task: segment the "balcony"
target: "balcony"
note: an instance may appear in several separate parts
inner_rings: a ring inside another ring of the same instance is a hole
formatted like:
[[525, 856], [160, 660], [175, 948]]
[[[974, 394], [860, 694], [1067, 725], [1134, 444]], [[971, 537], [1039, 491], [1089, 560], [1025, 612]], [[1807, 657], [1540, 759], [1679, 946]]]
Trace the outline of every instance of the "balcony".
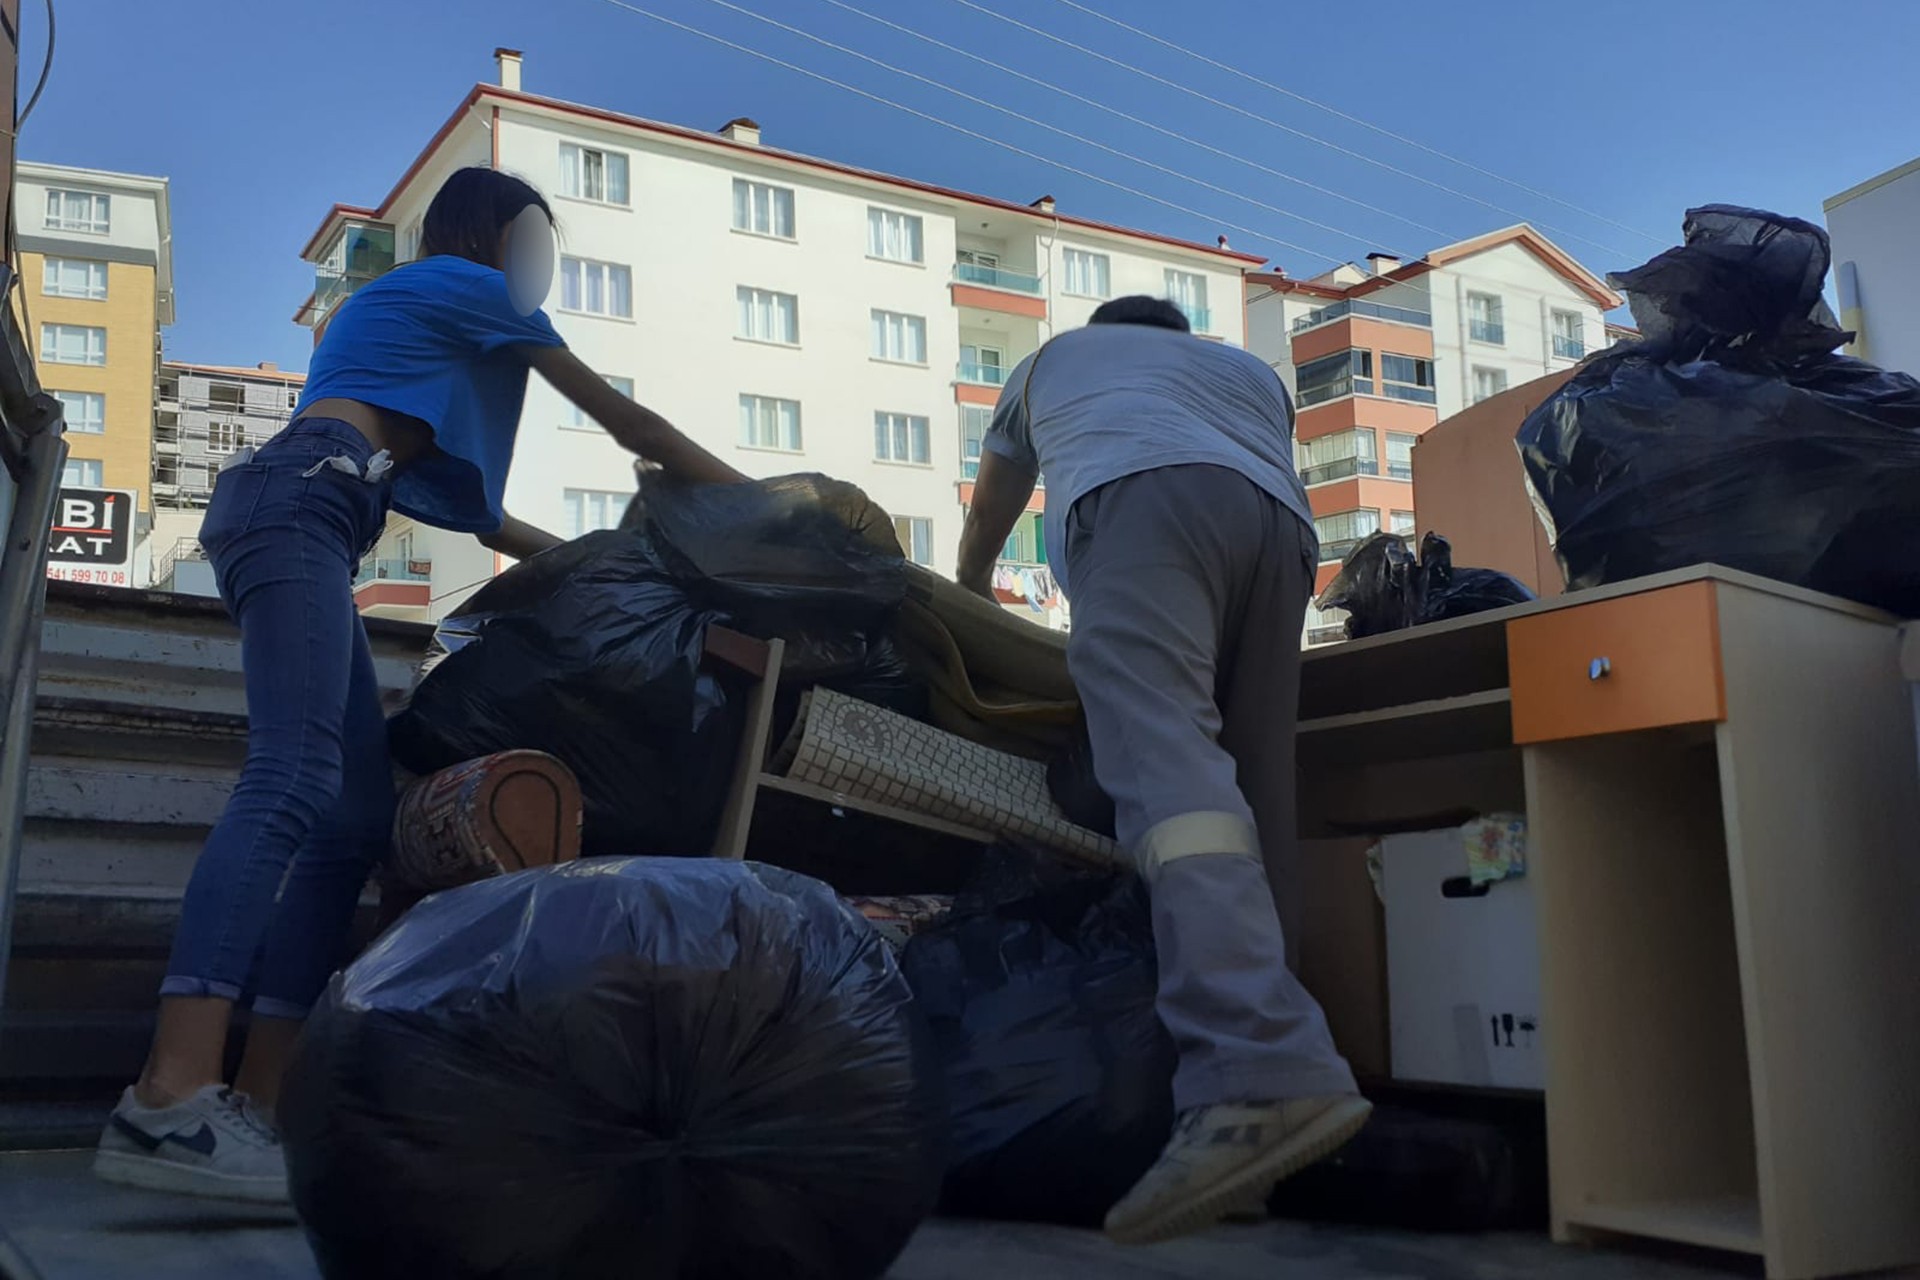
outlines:
[[395, 235], [392, 227], [382, 224], [350, 219], [342, 224], [317, 261], [313, 302], [304, 319], [317, 330], [337, 307], [361, 287], [391, 270], [396, 262]]
[[1370, 379], [1347, 376], [1311, 387], [1301, 389], [1296, 397], [1297, 405], [1302, 408], [1356, 394], [1369, 395], [1373, 394], [1373, 383]]
[[1186, 316], [1194, 333], [1210, 333], [1212, 329], [1210, 309], [1183, 303], [1176, 303]]
[[953, 279], [955, 283], [1018, 293], [1039, 297], [1044, 290], [1039, 276], [996, 267], [963, 262], [954, 264]]
[[376, 581], [387, 581], [405, 583], [429, 583], [431, 579], [431, 562], [422, 560], [386, 559], [363, 560], [354, 582], [355, 589]]
[[1387, 474], [1390, 479], [1408, 481], [1413, 480], [1413, 469], [1410, 462], [1401, 462], [1393, 461], [1388, 463]]
[[1308, 629], [1306, 640], [1309, 646], [1318, 646], [1345, 641], [1348, 637], [1344, 625]]
[[1300, 474], [1303, 485], [1313, 485], [1341, 480], [1357, 476], [1378, 476], [1380, 472], [1377, 459], [1354, 456], [1304, 468]]
[[1431, 328], [1431, 313], [1411, 309], [1357, 300], [1347, 300], [1316, 309], [1291, 325], [1290, 334], [1296, 334], [1350, 316], [1368, 317], [1427, 328]]
[[963, 383], [981, 386], [1000, 387], [1005, 385], [1009, 370], [1003, 366], [963, 360], [956, 366], [956, 380]]
[[1362, 537], [1321, 542], [1319, 554], [1320, 563], [1342, 563], [1372, 535]]
[[1558, 358], [1577, 360], [1584, 358], [1586, 349], [1583, 339], [1564, 335], [1555, 335], [1553, 339], [1553, 353]]
[[1469, 336], [1472, 341], [1494, 345], [1505, 345], [1504, 322], [1484, 319], [1470, 319], [1469, 324]]

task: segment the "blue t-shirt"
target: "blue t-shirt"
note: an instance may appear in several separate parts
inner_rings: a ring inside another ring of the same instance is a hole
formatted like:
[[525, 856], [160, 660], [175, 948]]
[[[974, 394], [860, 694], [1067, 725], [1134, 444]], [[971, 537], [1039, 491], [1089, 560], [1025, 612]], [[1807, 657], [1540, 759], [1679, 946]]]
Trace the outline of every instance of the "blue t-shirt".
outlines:
[[566, 345], [543, 310], [522, 317], [512, 306], [503, 272], [458, 257], [441, 255], [398, 267], [361, 288], [334, 315], [312, 360], [300, 408], [326, 398], [346, 398], [421, 420], [433, 430], [438, 449], [413, 462], [395, 481], [392, 506], [401, 513], [431, 525], [460, 532], [491, 533], [503, 525], [502, 499], [528, 382], [528, 365], [501, 349], [516, 346], [556, 347]]

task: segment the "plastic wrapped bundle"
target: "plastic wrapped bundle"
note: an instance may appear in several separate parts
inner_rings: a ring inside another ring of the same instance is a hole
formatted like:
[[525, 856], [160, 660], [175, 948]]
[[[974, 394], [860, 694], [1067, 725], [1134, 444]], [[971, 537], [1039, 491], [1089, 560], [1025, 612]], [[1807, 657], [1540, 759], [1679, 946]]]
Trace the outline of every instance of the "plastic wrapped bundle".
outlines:
[[746, 1280], [880, 1277], [936, 1200], [945, 1114], [914, 1000], [880, 937], [816, 881], [760, 865], [700, 860], [629, 859], [588, 862], [490, 880], [429, 898], [334, 983], [308, 1025], [280, 1105], [294, 1200], [327, 1280]]
[[1449, 542], [1435, 531], [1425, 535], [1417, 561], [1402, 535], [1380, 532], [1369, 537], [1348, 556], [1339, 573], [1316, 601], [1318, 608], [1348, 611], [1346, 627], [1349, 640], [1465, 616], [1535, 599], [1534, 593], [1511, 576], [1492, 569], [1453, 567]]

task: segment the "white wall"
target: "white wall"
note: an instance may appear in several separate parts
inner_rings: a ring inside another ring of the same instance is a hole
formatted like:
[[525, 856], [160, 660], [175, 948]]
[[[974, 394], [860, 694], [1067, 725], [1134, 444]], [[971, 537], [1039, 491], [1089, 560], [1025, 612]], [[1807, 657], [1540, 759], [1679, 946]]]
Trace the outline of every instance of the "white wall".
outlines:
[[[17, 194], [19, 234], [29, 238], [47, 237], [141, 251], [158, 256], [161, 250], [155, 181], [104, 172], [22, 163], [19, 167]], [[102, 235], [46, 227], [46, 193], [49, 188], [87, 191], [109, 195], [109, 232]], [[32, 288], [38, 293], [40, 281], [33, 281]]]
[[[1851, 263], [1858, 290], [1863, 356], [1874, 363], [1920, 376], [1920, 168], [1857, 195], [1828, 204], [1827, 215], [1836, 277]], [[1843, 297], [1842, 307], [1852, 300]]]
[[[1471, 404], [1474, 366], [1505, 370], [1510, 387], [1571, 366], [1575, 361], [1552, 355], [1550, 312], [1556, 309], [1581, 314], [1587, 351], [1605, 346], [1603, 312], [1592, 300], [1519, 244], [1507, 243], [1433, 271], [1425, 277], [1433, 316], [1438, 412], [1442, 421]], [[1497, 346], [1468, 339], [1467, 293], [1488, 293], [1502, 299], [1505, 341]], [[1395, 305], [1421, 305], [1389, 298], [1392, 289], [1372, 298]]]

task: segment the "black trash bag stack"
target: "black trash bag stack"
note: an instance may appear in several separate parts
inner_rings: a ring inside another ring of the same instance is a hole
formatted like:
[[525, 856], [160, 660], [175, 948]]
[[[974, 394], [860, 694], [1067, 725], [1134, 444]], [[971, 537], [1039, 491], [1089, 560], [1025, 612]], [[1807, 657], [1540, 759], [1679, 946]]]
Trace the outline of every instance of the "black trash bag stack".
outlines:
[[1535, 599], [1534, 593], [1508, 574], [1489, 569], [1453, 567], [1449, 542], [1433, 531], [1422, 539], [1420, 557], [1416, 559], [1403, 536], [1380, 531], [1367, 539], [1348, 556], [1339, 573], [1316, 602], [1318, 608], [1347, 610], [1346, 630], [1349, 640], [1490, 610]]
[[1920, 380], [1833, 352], [1850, 335], [1834, 327], [1820, 293], [1831, 255], [1826, 232], [1811, 223], [1754, 210], [1712, 205], [1687, 212], [1684, 244], [1610, 281], [1628, 295], [1643, 340], [1614, 347], [1587, 364], [1524, 422], [1516, 437], [1530, 492], [1572, 590], [1709, 562], [1860, 601], [1910, 618], [1920, 611]]
[[882, 938], [820, 883], [775, 868], [712, 860], [622, 859], [520, 873], [430, 897], [333, 983], [306, 1028], [279, 1107], [294, 1202], [327, 1280], [764, 1280], [856, 1280], [883, 1274], [937, 1199], [945, 1118], [924, 1024]]
[[1157, 970], [1146, 890], [1134, 874], [1095, 876], [1060, 871], [1025, 852], [1003, 847], [989, 853], [979, 880], [957, 900], [949, 918], [909, 940], [901, 965], [933, 1030], [951, 1112], [950, 1154], [941, 1209], [959, 1215], [1094, 1226], [1155, 1160], [1172, 1131], [1175, 1046], [1154, 1012]]
[[566, 762], [580, 778], [585, 806], [584, 854], [703, 854], [709, 849], [733, 770], [744, 711], [737, 678], [702, 661], [707, 626], [717, 624], [789, 643], [782, 675], [791, 685], [820, 684], [914, 715], [925, 698], [887, 634], [905, 590], [904, 561], [888, 525], [856, 487], [817, 476], [796, 476], [731, 486], [684, 486], [649, 480], [634, 527], [593, 533], [520, 564], [490, 583], [436, 630], [434, 647], [407, 707], [389, 723], [395, 759], [422, 775], [502, 750], [540, 749]]

